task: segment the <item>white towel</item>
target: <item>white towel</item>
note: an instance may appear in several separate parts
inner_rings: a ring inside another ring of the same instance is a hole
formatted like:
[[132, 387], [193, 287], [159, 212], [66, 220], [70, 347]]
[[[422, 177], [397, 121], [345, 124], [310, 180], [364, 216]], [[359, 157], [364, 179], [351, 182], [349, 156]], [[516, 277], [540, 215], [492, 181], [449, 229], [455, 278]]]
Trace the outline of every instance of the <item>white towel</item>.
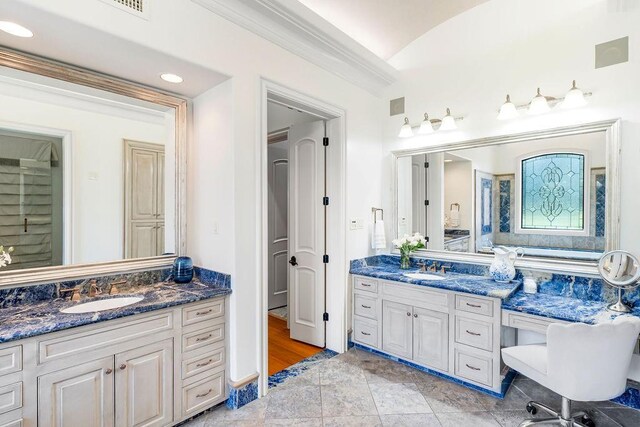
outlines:
[[459, 209], [455, 209], [455, 207], [452, 207], [450, 211], [450, 223], [452, 227], [458, 227], [460, 224], [460, 213]]
[[386, 246], [386, 241], [384, 224], [383, 220], [378, 220], [373, 224], [372, 231], [372, 237], [371, 241], [372, 249], [385, 249], [387, 245]]

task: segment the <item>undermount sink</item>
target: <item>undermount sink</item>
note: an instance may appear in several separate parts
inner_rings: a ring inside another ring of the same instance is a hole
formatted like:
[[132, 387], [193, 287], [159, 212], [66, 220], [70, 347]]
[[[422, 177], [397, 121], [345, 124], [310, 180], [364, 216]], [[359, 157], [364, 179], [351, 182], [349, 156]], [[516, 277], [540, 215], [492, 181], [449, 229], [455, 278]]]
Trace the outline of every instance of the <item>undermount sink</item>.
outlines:
[[97, 300], [76, 305], [61, 310], [62, 313], [71, 314], [77, 314], [110, 310], [127, 306], [137, 303], [143, 300], [143, 297], [122, 297], [120, 298], [112, 298]]
[[424, 273], [403, 273], [404, 276], [412, 279], [421, 280], [436, 281], [443, 280], [446, 279], [442, 276], [434, 274]]

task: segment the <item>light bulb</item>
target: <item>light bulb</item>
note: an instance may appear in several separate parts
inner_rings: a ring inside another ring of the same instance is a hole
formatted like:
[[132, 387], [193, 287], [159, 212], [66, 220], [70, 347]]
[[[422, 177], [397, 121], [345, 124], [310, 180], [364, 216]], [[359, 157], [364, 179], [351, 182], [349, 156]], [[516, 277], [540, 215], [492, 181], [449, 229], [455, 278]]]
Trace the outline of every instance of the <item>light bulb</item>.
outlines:
[[536, 95], [532, 100], [529, 106], [529, 114], [539, 114], [544, 113], [550, 111], [550, 108], [548, 104], [547, 100], [545, 96], [541, 95], [539, 87]]
[[566, 95], [562, 103], [562, 108], [574, 108], [581, 107], [587, 104], [582, 90], [576, 87], [576, 82], [577, 81], [573, 80], [572, 88], [570, 90]]
[[181, 76], [171, 73], [164, 73], [160, 75], [161, 79], [171, 83], [177, 83], [175, 84], [181, 83], [183, 82], [183, 78]]
[[443, 117], [439, 130], [447, 131], [448, 130], [453, 130], [457, 129], [457, 124], [456, 126], [455, 120], [453, 116], [451, 116], [450, 110], [448, 107], [446, 111], [447, 113], [445, 117]]
[[418, 133], [421, 134], [428, 134], [433, 132], [434, 130], [431, 122], [429, 118], [427, 113], [424, 113], [424, 119], [421, 124]]
[[505, 120], [512, 119], [518, 116], [518, 113], [515, 105], [510, 101], [510, 95], [506, 95], [506, 101], [501, 107], [499, 113], [497, 117], [498, 120]]
[[413, 135], [413, 131], [407, 117], [404, 118], [404, 123], [401, 128], [398, 137], [405, 138], [414, 136]]
[[8, 21], [0, 21], [0, 30], [12, 35], [19, 37], [28, 38], [33, 37], [33, 32], [26, 28], [16, 23]]

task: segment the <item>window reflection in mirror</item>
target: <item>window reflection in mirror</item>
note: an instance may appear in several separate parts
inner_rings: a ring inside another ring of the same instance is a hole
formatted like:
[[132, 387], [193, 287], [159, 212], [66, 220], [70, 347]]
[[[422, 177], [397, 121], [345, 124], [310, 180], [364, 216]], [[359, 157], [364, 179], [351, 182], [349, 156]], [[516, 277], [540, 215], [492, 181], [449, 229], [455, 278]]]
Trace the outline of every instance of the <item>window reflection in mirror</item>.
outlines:
[[597, 260], [605, 250], [606, 156], [606, 140], [604, 131], [529, 141], [407, 156], [397, 158], [397, 235], [421, 232], [430, 238], [426, 249], [491, 254], [493, 245], [524, 248], [525, 255], [588, 260]]
[[7, 68], [0, 68], [0, 246], [13, 247], [11, 254], [12, 263], [3, 267], [1, 271], [61, 265], [82, 264], [153, 256], [175, 252], [175, 231], [173, 210], [165, 207], [174, 207], [174, 139], [175, 121], [173, 109]]

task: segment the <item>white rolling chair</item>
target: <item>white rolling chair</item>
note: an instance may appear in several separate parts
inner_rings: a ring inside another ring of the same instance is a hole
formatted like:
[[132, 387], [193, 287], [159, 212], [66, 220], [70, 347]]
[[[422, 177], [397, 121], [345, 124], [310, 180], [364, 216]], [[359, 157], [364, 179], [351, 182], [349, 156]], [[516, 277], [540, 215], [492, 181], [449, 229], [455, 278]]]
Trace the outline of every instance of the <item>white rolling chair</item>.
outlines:
[[576, 323], [567, 325], [553, 324], [547, 328], [547, 344], [517, 346], [502, 349], [503, 360], [506, 364], [520, 373], [562, 396], [562, 404], [560, 413], [544, 405], [534, 401], [527, 403], [527, 411], [533, 415], [539, 409], [550, 414], [552, 418], [524, 420], [519, 427], [543, 424], [556, 424], [564, 426], [582, 426], [591, 427], [596, 425], [584, 412], [571, 414], [571, 401], [597, 401], [608, 400], [622, 394], [626, 388], [627, 377], [634, 347], [640, 332], [640, 319], [623, 316], [609, 323], [594, 325]]

